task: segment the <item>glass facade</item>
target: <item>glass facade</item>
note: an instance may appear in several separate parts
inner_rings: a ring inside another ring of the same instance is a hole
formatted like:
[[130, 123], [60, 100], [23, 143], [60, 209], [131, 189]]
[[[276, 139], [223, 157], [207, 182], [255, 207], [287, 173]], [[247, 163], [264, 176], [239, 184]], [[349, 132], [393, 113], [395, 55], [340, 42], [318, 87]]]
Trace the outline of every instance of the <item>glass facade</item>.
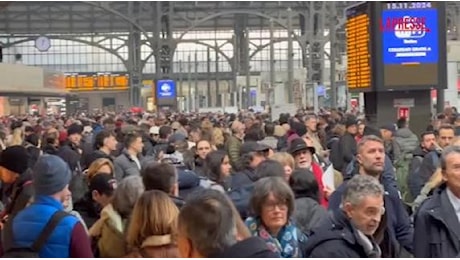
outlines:
[[[27, 65], [37, 66], [69, 73], [127, 72], [126, 66], [123, 60], [128, 60], [128, 34], [115, 34], [76, 36], [60, 35], [52, 36], [50, 49], [45, 52], [41, 52], [35, 48], [35, 38], [18, 37], [14, 36], [0, 36], [0, 41], [5, 43], [20, 42], [3, 50], [4, 62], [9, 63], [17, 62], [17, 54], [21, 55], [20, 62]], [[214, 32], [204, 31], [191, 31], [187, 33], [176, 31], [173, 37], [178, 38], [182, 36], [183, 41], [178, 44], [174, 56], [173, 71], [187, 73], [188, 71], [195, 72], [195, 65], [197, 73], [207, 73], [207, 67], [208, 47], [210, 51], [210, 65], [209, 72], [231, 72], [230, 60], [233, 56], [232, 31], [218, 31]], [[269, 71], [269, 61], [270, 49], [269, 44], [270, 34], [269, 30], [254, 30], [249, 32], [251, 60], [250, 62], [251, 70], [256, 72]], [[274, 45], [275, 70], [287, 70], [287, 57], [288, 47], [286, 30], [274, 30], [274, 37], [277, 41]], [[141, 59], [146, 62], [142, 72], [147, 74], [155, 73], [155, 62], [152, 50], [142, 34], [143, 44], [141, 48]], [[298, 42], [293, 40], [294, 60], [294, 69], [302, 66], [302, 55], [301, 48]], [[216, 69], [216, 56], [218, 64]], [[191, 64], [188, 63], [190, 57]]]

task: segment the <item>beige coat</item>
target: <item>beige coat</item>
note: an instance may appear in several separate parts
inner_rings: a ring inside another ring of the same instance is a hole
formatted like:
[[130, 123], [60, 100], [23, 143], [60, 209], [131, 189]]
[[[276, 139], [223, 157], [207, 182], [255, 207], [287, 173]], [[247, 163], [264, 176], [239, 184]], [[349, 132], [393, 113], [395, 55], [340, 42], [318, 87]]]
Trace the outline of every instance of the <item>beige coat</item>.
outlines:
[[101, 259], [102, 258], [119, 258], [125, 256], [127, 253], [125, 237], [124, 232], [126, 226], [123, 219], [121, 217], [113, 208], [111, 204], [108, 204], [101, 212], [101, 216], [99, 220], [90, 228], [89, 233], [91, 237], [98, 239], [98, 243], [97, 243]]

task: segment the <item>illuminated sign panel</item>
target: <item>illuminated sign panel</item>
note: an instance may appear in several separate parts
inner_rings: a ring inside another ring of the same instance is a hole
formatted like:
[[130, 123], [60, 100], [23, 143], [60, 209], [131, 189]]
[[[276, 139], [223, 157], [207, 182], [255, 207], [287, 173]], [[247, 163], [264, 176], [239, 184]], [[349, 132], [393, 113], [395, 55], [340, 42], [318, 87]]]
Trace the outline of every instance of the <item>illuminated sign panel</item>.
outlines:
[[86, 75], [70, 74], [66, 74], [65, 77], [65, 85], [66, 89], [73, 91], [82, 91], [105, 90], [125, 90], [129, 88], [129, 75], [107, 74]]
[[386, 88], [409, 87], [437, 87], [439, 80], [440, 44], [440, 34], [439, 21], [438, 2], [382, 2], [381, 5], [381, 18], [379, 22], [380, 26], [382, 45], [383, 67], [383, 84]]
[[158, 80], [157, 83], [157, 93], [158, 99], [171, 98], [176, 98], [176, 84], [174, 80]]
[[346, 24], [347, 61], [347, 85], [350, 90], [363, 90], [372, 88], [371, 47], [371, 41], [370, 30], [371, 22], [369, 12], [369, 3], [364, 3], [359, 5], [351, 7], [346, 10], [347, 21]]

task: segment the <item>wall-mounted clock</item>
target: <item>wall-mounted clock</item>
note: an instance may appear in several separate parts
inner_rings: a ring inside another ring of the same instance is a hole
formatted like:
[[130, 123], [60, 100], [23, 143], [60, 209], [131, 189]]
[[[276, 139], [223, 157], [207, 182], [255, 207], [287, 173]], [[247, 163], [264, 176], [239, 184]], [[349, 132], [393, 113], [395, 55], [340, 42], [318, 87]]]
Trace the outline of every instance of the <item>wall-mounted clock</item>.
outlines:
[[35, 42], [35, 46], [39, 51], [44, 52], [48, 51], [51, 46], [51, 42], [49, 38], [44, 36], [41, 36], [37, 38]]

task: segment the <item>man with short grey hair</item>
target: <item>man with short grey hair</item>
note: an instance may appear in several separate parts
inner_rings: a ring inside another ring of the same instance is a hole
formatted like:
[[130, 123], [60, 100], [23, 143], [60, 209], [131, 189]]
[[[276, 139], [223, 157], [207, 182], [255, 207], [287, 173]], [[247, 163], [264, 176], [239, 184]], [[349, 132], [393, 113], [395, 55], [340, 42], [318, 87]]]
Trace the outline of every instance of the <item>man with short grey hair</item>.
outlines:
[[385, 211], [384, 204], [384, 190], [382, 185], [375, 178], [364, 175], [355, 175], [347, 184], [342, 199], [342, 207], [333, 211], [329, 216], [318, 228], [314, 229], [310, 237], [307, 241], [306, 256], [313, 258], [378, 258], [382, 256], [381, 251], [376, 239], [384, 236], [385, 229], [379, 229], [379, 225], [382, 220]]
[[184, 258], [198, 257], [213, 258], [278, 258], [280, 256], [270, 251], [265, 241], [258, 237], [241, 237], [243, 232], [238, 229], [246, 227], [237, 224], [238, 222], [242, 223], [237, 212], [226, 197], [226, 195], [216, 190], [208, 189], [196, 193], [188, 199], [180, 211], [178, 225], [178, 245], [180, 256]]
[[460, 146], [448, 146], [443, 151], [440, 159], [440, 163], [443, 183], [433, 193], [422, 205], [415, 216], [414, 225], [414, 256], [418, 258], [454, 258], [460, 256], [460, 165]]

